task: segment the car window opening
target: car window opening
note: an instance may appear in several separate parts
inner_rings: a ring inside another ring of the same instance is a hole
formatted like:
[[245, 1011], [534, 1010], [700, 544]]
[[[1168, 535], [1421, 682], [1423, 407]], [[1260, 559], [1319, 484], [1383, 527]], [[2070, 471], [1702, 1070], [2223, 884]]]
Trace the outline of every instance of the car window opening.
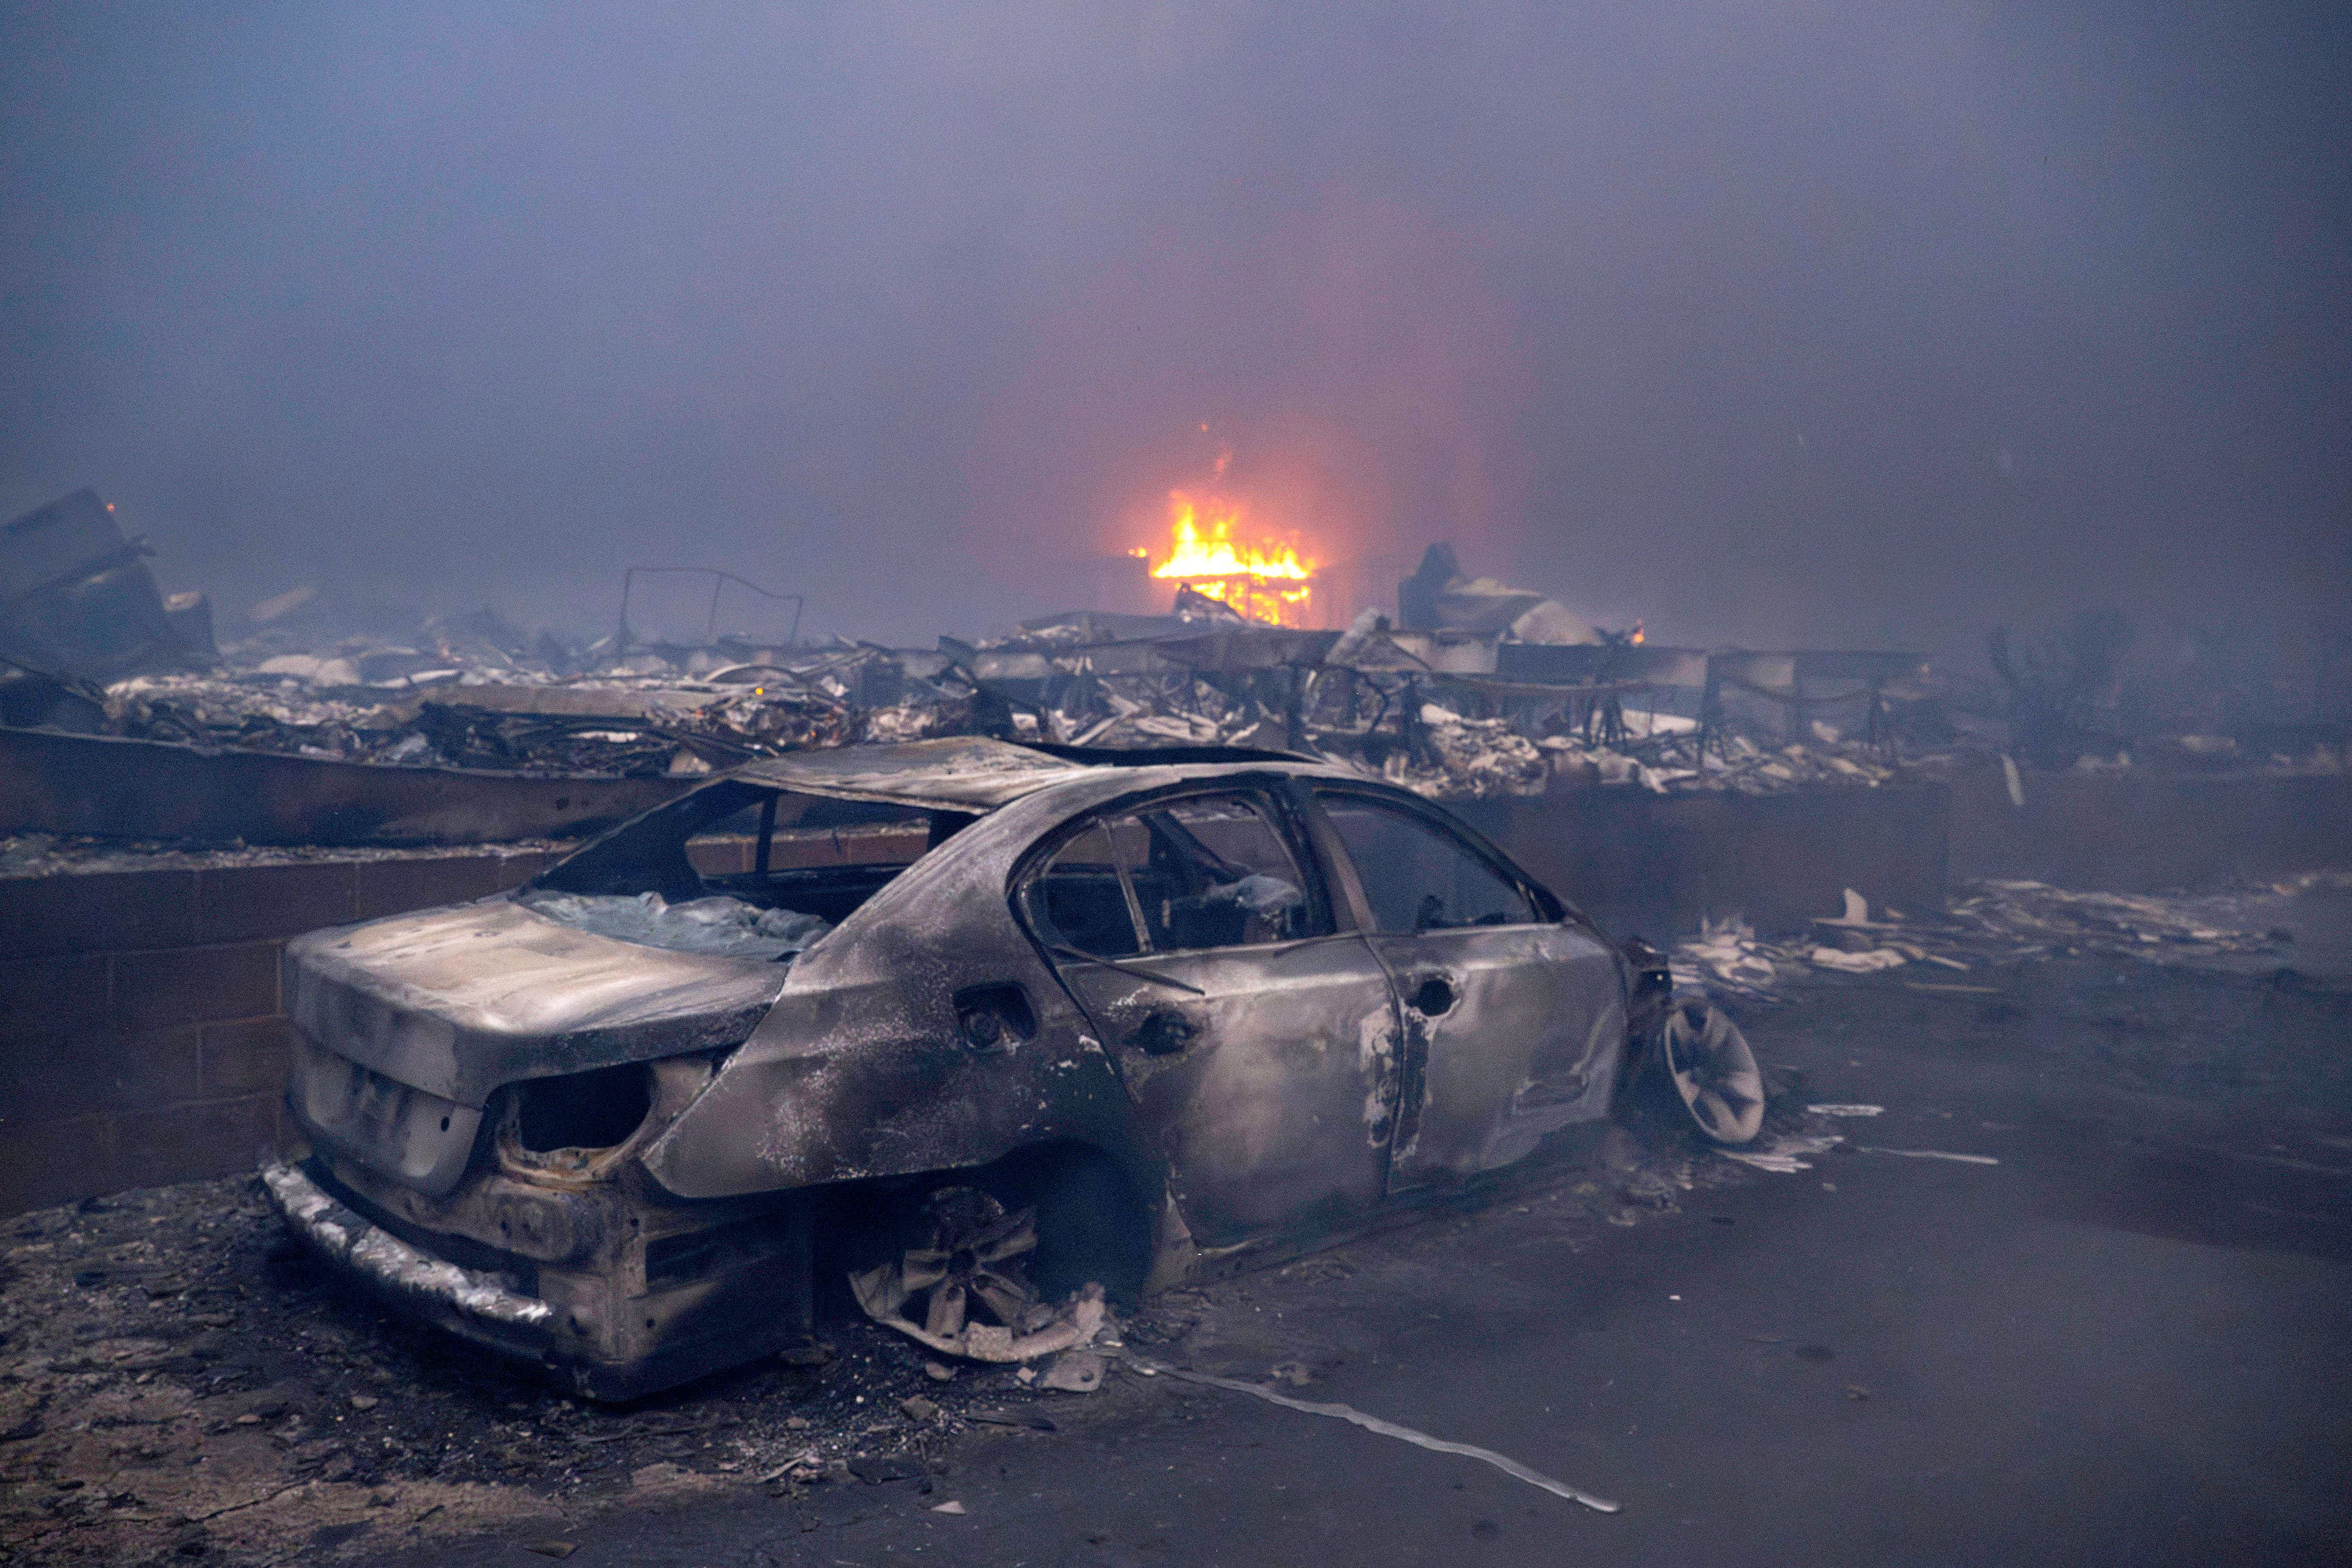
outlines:
[[1317, 799], [1354, 866], [1379, 932], [1409, 933], [1468, 927], [1524, 924], [1540, 918], [1525, 892], [1469, 847], [1436, 824], [1394, 805], [1347, 792], [1317, 790]]
[[974, 815], [794, 794], [737, 780], [717, 784], [644, 816], [556, 866], [525, 888], [520, 900], [536, 912], [597, 934], [676, 951], [789, 963], [927, 853], [979, 818]]
[[1096, 820], [1066, 842], [1030, 882], [1024, 898], [1029, 918], [1045, 940], [1077, 952], [1106, 958], [1273, 943], [1319, 934], [1327, 928], [1281, 831], [1265, 806], [1241, 796], [1194, 797]]

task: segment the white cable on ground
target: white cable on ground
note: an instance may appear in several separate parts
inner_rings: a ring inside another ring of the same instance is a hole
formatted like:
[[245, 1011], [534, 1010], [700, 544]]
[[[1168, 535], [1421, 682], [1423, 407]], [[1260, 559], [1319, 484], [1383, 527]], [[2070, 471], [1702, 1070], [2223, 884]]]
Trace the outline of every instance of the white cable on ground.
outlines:
[[1378, 1434], [1396, 1438], [1429, 1450], [1471, 1458], [1494, 1466], [1515, 1478], [1569, 1500], [1604, 1513], [1619, 1512], [1620, 1505], [1537, 1472], [1506, 1456], [1483, 1447], [1440, 1439], [1416, 1430], [1368, 1415], [1343, 1404], [1311, 1402], [1286, 1396], [1262, 1385], [1129, 1358], [1128, 1363], [1145, 1375], [1163, 1375], [1247, 1394], [1286, 1408], [1347, 1421]]

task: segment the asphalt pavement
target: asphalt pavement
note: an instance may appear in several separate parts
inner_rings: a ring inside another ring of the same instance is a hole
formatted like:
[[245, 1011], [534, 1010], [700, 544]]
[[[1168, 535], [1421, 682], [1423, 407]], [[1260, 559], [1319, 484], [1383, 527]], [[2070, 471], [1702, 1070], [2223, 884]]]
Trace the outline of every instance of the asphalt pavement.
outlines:
[[[1476, 1462], [1223, 1391], [1116, 1372], [1101, 1394], [1061, 1400], [1054, 1434], [984, 1429], [956, 1440], [940, 1474], [761, 1497], [623, 1509], [566, 1522], [572, 1564], [1246, 1564], [1319, 1562], [1638, 1564], [2344, 1563], [2352, 1553], [2352, 1100], [2345, 1078], [2347, 998], [2319, 976], [2200, 975], [2084, 963], [2033, 965], [1990, 987], [1903, 976], [1821, 984], [1748, 1019], [1761, 1057], [1795, 1076], [1802, 1100], [1884, 1107], [1835, 1123], [1848, 1142], [1788, 1175], [1723, 1170], [1623, 1227], [1552, 1218], [1555, 1194], [1610, 1173], [1589, 1158], [1482, 1210], [1349, 1245], [1316, 1265], [1220, 1287], [1187, 1337], [1141, 1353], [1255, 1380], [1283, 1362], [1308, 1369], [1297, 1398], [1339, 1402], [1444, 1438], [1480, 1445], [1622, 1505], [1593, 1512]], [[380, 1562], [528, 1563], [517, 1537]]]

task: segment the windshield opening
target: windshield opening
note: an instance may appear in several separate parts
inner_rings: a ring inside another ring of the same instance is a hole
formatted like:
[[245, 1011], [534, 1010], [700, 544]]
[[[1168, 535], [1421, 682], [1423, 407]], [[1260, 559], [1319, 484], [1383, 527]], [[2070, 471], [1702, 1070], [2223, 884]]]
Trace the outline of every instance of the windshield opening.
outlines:
[[935, 846], [976, 818], [969, 815], [801, 795], [741, 781], [725, 781], [656, 810], [560, 863], [525, 888], [520, 900], [543, 915], [599, 934], [679, 951], [786, 961], [809, 947]]

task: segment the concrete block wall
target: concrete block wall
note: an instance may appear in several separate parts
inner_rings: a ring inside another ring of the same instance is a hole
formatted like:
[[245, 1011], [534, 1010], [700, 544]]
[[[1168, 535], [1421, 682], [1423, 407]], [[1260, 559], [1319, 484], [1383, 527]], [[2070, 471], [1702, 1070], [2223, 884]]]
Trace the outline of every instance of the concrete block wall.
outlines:
[[290, 1048], [278, 994], [278, 957], [286, 938], [316, 928], [479, 897], [522, 881], [549, 864], [549, 854], [470, 850], [280, 864], [112, 871], [0, 879], [0, 1215], [130, 1188], [249, 1169], [273, 1133]]
[[2000, 769], [1987, 765], [1955, 780], [1951, 853], [1956, 879], [2027, 879], [2069, 887], [2138, 892], [2213, 888], [2310, 869], [2352, 866], [2352, 775], [2253, 771], [2190, 775], [2147, 771], [2021, 774], [2022, 805], [2014, 804]]
[[1559, 893], [1618, 936], [1639, 934], [1662, 942], [1696, 929], [1702, 918], [1743, 917], [1764, 932], [1801, 929], [1811, 919], [1840, 913], [1843, 889], [1854, 888], [1877, 906], [1918, 910], [1941, 908], [1946, 884], [1950, 792], [1938, 783], [1868, 787], [1836, 786], [1768, 795], [1723, 794], [1664, 796], [1627, 789], [1590, 789], [1555, 796], [1458, 803], [1453, 807]]

